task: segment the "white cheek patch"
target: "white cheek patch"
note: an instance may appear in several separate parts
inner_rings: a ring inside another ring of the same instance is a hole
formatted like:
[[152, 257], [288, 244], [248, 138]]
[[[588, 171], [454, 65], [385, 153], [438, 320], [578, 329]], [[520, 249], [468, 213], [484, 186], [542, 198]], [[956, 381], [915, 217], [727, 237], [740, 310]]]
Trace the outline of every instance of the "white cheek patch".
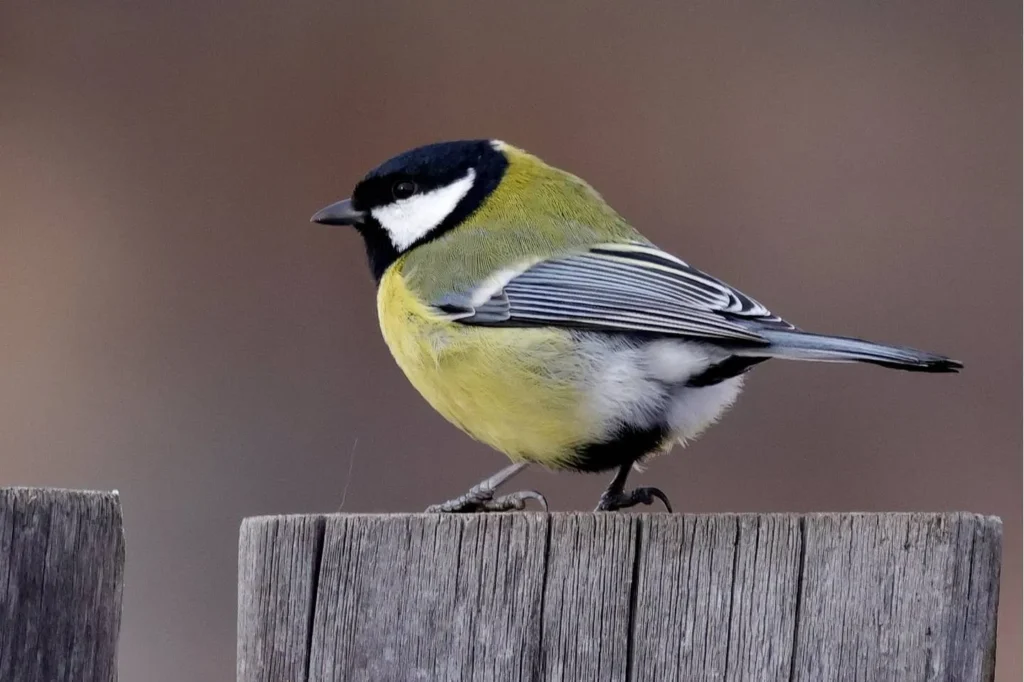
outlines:
[[371, 215], [386, 230], [395, 249], [402, 252], [438, 226], [452, 212], [473, 186], [475, 179], [475, 171], [471, 168], [464, 177], [448, 185], [431, 191], [418, 194], [371, 210]]

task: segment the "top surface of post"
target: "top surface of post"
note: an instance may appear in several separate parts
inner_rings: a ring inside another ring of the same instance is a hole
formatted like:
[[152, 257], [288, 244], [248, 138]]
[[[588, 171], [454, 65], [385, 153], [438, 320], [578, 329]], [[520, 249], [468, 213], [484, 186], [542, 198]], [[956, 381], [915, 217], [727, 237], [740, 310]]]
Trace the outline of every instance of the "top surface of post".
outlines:
[[570, 680], [805, 680], [809, 682], [870, 679], [990, 681], [993, 674], [1001, 537], [1000, 520], [972, 514], [724, 514], [718, 515], [517, 513], [478, 515], [350, 515], [259, 517], [243, 521], [240, 543], [238, 680]]

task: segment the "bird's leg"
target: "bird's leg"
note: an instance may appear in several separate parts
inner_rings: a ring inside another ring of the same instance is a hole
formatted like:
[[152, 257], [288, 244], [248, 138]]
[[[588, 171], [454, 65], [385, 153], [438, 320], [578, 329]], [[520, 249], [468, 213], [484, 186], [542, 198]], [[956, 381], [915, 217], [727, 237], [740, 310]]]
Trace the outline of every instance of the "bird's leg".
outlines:
[[528, 499], [537, 500], [547, 512], [547, 502], [541, 494], [532, 490], [519, 491], [495, 498], [494, 494], [497, 488], [527, 467], [529, 463], [519, 462], [507, 467], [474, 486], [464, 495], [437, 505], [432, 505], [426, 509], [426, 513], [462, 513], [524, 510]]
[[614, 479], [601, 496], [599, 503], [595, 511], [613, 511], [630, 508], [640, 504], [649, 505], [656, 499], [661, 500], [670, 514], [673, 510], [667, 497], [660, 489], [653, 487], [639, 487], [629, 491], [625, 491], [625, 484], [633, 464], [629, 462], [621, 466]]

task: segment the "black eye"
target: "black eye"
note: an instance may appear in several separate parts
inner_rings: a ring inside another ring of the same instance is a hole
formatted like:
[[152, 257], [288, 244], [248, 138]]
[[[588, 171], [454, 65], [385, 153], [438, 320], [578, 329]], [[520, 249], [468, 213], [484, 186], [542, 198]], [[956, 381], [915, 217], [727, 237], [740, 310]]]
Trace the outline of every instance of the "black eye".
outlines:
[[392, 194], [396, 200], [400, 200], [405, 199], [411, 196], [416, 192], [417, 188], [416, 183], [409, 181], [398, 181], [392, 187]]

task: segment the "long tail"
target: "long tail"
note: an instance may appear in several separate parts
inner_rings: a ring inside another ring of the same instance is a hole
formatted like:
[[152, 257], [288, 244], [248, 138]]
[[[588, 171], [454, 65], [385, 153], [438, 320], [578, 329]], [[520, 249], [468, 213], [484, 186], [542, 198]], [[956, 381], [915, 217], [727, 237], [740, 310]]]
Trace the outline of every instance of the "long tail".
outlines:
[[905, 347], [879, 344], [854, 338], [822, 335], [793, 330], [759, 330], [760, 334], [770, 342], [769, 346], [750, 350], [751, 354], [783, 359], [834, 362], [863, 362], [902, 370], [928, 372], [957, 372], [964, 366], [960, 362], [943, 356]]

